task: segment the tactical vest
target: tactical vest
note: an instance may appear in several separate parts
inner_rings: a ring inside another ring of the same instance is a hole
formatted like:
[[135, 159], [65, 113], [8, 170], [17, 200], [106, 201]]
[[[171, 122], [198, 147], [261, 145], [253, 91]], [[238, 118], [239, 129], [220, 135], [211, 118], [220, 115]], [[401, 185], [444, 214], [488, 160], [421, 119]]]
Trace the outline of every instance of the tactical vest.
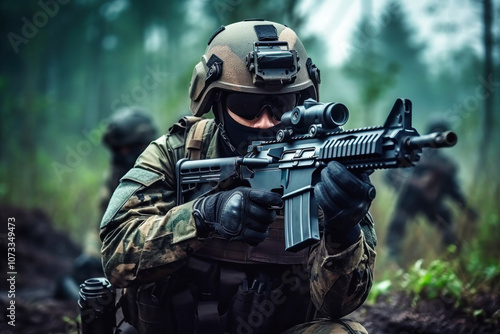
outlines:
[[[197, 255], [209, 259], [239, 263], [248, 263], [293, 264], [302, 264], [306, 262], [308, 257], [309, 252], [308, 248], [295, 253], [285, 251], [284, 224], [284, 218], [281, 211], [275, 221], [269, 228], [269, 235], [263, 242], [256, 246], [251, 246], [242, 241], [228, 241], [221, 236], [216, 236], [206, 240]], [[193, 160], [202, 159], [206, 158], [209, 145], [213, 138], [216, 131], [216, 126], [214, 120], [188, 116], [183, 118], [170, 129], [169, 141], [179, 138], [178, 134], [185, 134], [184, 147], [174, 142], [168, 143], [176, 150], [175, 154], [178, 159], [184, 157]]]
[[[316, 313], [309, 296], [309, 280], [306, 265], [309, 249], [294, 253], [285, 252], [283, 217], [279, 216], [269, 229], [269, 234], [265, 241], [254, 247], [239, 241], [230, 242], [220, 237], [213, 237], [203, 242], [203, 247], [189, 256], [183, 266], [171, 275], [148, 284], [128, 287], [120, 302], [123, 307], [125, 319], [142, 333], [193, 333], [204, 334], [249, 332], [256, 333], [276, 333], [292, 326], [312, 319]], [[213, 120], [207, 120], [195, 117], [184, 117], [170, 128], [167, 138], [168, 149], [175, 154], [175, 158], [204, 159], [216, 131], [216, 126]], [[301, 315], [290, 318], [290, 314]]]
[[[316, 310], [310, 296], [310, 274], [307, 265], [309, 249], [294, 253], [285, 252], [283, 216], [278, 214], [277, 220], [270, 226], [268, 237], [257, 246], [253, 247], [243, 242], [230, 242], [218, 236], [204, 241], [202, 248], [190, 255], [182, 267], [170, 275], [148, 284], [128, 287], [120, 300], [125, 318], [130, 323], [142, 333], [190, 333], [205, 334], [228, 333], [252, 333], [256, 334], [279, 333], [294, 326], [316, 319]], [[182, 158], [197, 159], [205, 159], [211, 142], [217, 132], [214, 121], [191, 117], [187, 117], [182, 119], [171, 128], [167, 137], [168, 150], [174, 154], [177, 161]], [[339, 320], [337, 324], [331, 320], [327, 325], [330, 333], [354, 333], [353, 327]], [[319, 321], [312, 324], [321, 327]]]

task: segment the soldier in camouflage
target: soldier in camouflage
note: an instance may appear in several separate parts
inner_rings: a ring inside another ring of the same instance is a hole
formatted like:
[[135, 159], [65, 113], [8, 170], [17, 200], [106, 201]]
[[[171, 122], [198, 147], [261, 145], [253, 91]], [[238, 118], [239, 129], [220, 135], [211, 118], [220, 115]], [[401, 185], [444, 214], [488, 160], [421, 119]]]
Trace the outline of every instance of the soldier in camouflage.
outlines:
[[[104, 184], [100, 192], [99, 205], [101, 217], [104, 214], [114, 190], [118, 187], [121, 178], [133, 167], [136, 160], [139, 156], [151, 142], [157, 138], [158, 133], [151, 115], [149, 111], [142, 107], [135, 106], [121, 108], [114, 112], [107, 121], [107, 126], [102, 138], [103, 145], [108, 149], [111, 154], [111, 162], [109, 167], [104, 176]], [[98, 234], [93, 228], [88, 235], [85, 244], [85, 250], [84, 255], [99, 258], [101, 245]], [[91, 277], [82, 270], [82, 278], [85, 279]]]
[[[457, 176], [459, 166], [440, 150], [425, 147], [420, 161], [416, 166], [410, 169], [401, 169], [391, 170], [386, 173], [386, 182], [399, 191], [398, 198], [389, 227], [386, 241], [389, 251], [388, 256], [402, 267], [405, 263], [402, 254], [402, 247], [409, 222], [421, 214], [440, 231], [443, 246], [451, 245], [460, 246], [455, 229], [452, 213], [445, 200], [450, 199], [458, 204], [474, 222], [477, 218], [477, 214], [474, 209], [470, 208], [460, 186]], [[434, 120], [428, 125], [427, 133], [449, 131], [449, 126], [445, 121]]]
[[[207, 49], [200, 62], [195, 66], [189, 92], [193, 117], [184, 118], [170, 128], [169, 133], [152, 142], [124, 177], [112, 197], [101, 224], [102, 255], [105, 274], [116, 287], [125, 288], [120, 302], [126, 319], [141, 333], [367, 333], [362, 324], [343, 318], [361, 305], [369, 293], [372, 284], [376, 242], [373, 221], [368, 211], [373, 188], [366, 174], [354, 175], [337, 162], [331, 162], [322, 171], [320, 180], [313, 190], [321, 210], [323, 232], [320, 243], [296, 253], [284, 252], [283, 210], [275, 211], [282, 203], [280, 194], [235, 184], [227, 185], [226, 190], [200, 197], [180, 205], [176, 203], [176, 186], [175, 165], [180, 158], [203, 159], [242, 155], [251, 140], [273, 138], [280, 127], [280, 116], [309, 97], [318, 100], [320, 72], [312, 62], [294, 31], [281, 24], [260, 20], [248, 20], [219, 28], [209, 40]], [[204, 120], [196, 119], [213, 109], [214, 119]]]
[[[100, 194], [99, 204], [101, 215], [105, 212], [114, 189], [119, 185], [119, 181], [133, 166], [135, 161], [150, 142], [157, 138], [157, 131], [150, 113], [144, 108], [133, 106], [119, 109], [107, 120], [107, 126], [102, 138], [103, 145], [111, 151], [111, 163], [105, 177], [105, 181]], [[89, 229], [85, 237], [83, 252], [76, 258], [73, 264], [73, 272], [60, 278], [57, 283], [55, 295], [58, 299], [78, 300], [78, 285], [82, 283], [89, 278], [103, 276], [100, 255], [101, 245], [98, 234], [98, 228]]]
[[106, 176], [105, 184], [101, 192], [101, 197], [100, 202], [101, 212], [104, 213], [107, 207], [112, 194], [119, 184], [120, 179], [133, 167], [136, 160], [139, 156], [151, 142], [157, 138], [157, 130], [149, 111], [141, 107], [135, 106], [120, 108], [109, 118], [105, 133], [102, 139], [104, 145], [111, 152], [111, 165]]

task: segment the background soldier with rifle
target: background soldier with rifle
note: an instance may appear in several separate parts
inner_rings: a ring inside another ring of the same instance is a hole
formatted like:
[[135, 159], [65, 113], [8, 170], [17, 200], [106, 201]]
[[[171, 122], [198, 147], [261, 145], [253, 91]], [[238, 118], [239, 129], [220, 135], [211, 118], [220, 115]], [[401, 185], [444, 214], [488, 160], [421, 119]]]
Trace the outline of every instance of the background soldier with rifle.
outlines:
[[[407, 229], [407, 225], [420, 214], [426, 217], [429, 222], [440, 231], [443, 246], [455, 245], [460, 246], [451, 210], [446, 202], [447, 198], [453, 200], [473, 222], [478, 216], [475, 210], [469, 206], [458, 181], [458, 167], [454, 161], [440, 151], [431, 147], [425, 149], [422, 155], [421, 160], [414, 168], [390, 170], [385, 174], [387, 183], [399, 191], [396, 206], [388, 229], [386, 242], [389, 249], [389, 257], [402, 267], [404, 260], [402, 248]], [[449, 127], [445, 121], [432, 121], [427, 128], [429, 132], [447, 131]]]

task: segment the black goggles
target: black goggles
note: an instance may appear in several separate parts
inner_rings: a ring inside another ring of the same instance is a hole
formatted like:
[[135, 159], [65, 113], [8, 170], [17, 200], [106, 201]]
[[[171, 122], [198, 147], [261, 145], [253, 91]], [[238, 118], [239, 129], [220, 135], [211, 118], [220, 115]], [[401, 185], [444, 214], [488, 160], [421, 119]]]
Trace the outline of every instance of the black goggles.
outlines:
[[226, 105], [229, 110], [241, 117], [245, 119], [250, 120], [257, 118], [261, 115], [264, 110], [269, 110], [274, 118], [279, 120], [284, 113], [291, 110], [296, 106], [297, 100], [297, 93], [292, 93], [271, 95], [240, 93], [231, 93], [226, 96]]

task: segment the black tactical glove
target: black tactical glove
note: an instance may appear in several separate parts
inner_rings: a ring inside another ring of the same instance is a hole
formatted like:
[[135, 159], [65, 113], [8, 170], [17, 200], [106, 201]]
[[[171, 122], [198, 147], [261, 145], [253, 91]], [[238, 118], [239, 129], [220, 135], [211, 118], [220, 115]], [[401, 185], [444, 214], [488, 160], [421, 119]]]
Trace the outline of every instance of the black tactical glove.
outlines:
[[242, 240], [253, 246], [257, 245], [267, 237], [269, 225], [276, 219], [276, 207], [282, 207], [283, 203], [280, 195], [273, 192], [245, 187], [239, 187], [229, 191], [225, 191], [199, 199], [194, 205], [194, 215], [199, 235], [206, 236], [211, 231], [215, 231], [228, 240]]
[[355, 242], [359, 236], [361, 230], [359, 224], [360, 220], [366, 215], [372, 201], [375, 197], [376, 192], [366, 173], [362, 173], [355, 175], [347, 170], [345, 166], [335, 161], [331, 161], [321, 172], [321, 180], [316, 185], [314, 191], [318, 204], [322, 209], [324, 214], [324, 224], [326, 236], [330, 242], [341, 244], [351, 244]]

